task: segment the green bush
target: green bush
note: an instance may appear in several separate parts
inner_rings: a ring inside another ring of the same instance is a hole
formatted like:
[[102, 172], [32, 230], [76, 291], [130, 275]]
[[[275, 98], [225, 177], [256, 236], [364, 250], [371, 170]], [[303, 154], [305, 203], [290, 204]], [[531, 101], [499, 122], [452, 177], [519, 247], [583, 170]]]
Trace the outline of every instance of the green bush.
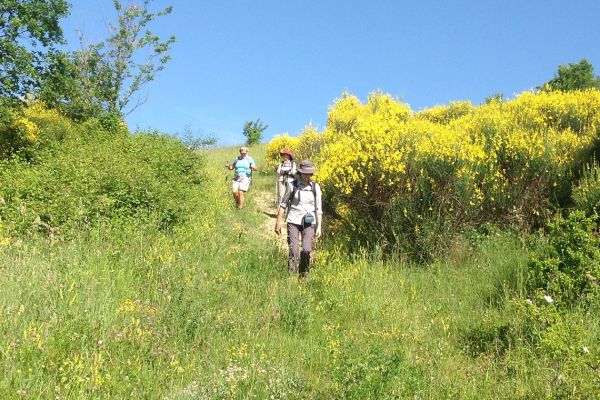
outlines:
[[588, 216], [600, 214], [600, 173], [598, 164], [594, 161], [594, 162], [586, 166], [578, 183], [573, 189], [572, 197], [575, 208], [583, 211]]
[[600, 351], [592, 344], [597, 343], [597, 335], [594, 331], [591, 324], [584, 322], [593, 320], [587, 313], [573, 312], [565, 312], [547, 297], [539, 296], [518, 305], [519, 313], [522, 324], [522, 338], [533, 351], [537, 359], [541, 361], [550, 368], [554, 369], [554, 383], [551, 387], [552, 398], [576, 398], [587, 399], [596, 398], [600, 385], [598, 379], [597, 370], [600, 366]]
[[46, 154], [33, 164], [15, 159], [0, 165], [0, 179], [4, 183], [0, 188], [0, 216], [11, 232], [18, 235], [39, 231], [61, 236], [99, 220], [150, 219], [163, 228], [169, 228], [182, 219], [190, 205], [185, 200], [189, 191], [198, 191], [202, 164], [198, 155], [187, 149], [175, 138], [155, 132], [113, 136], [102, 129], [102, 124], [90, 122], [78, 127], [77, 135], [61, 142], [53, 151]]
[[594, 231], [596, 224], [593, 217], [586, 217], [582, 211], [574, 211], [565, 218], [559, 216], [553, 221], [548, 224], [548, 241], [529, 262], [527, 287], [530, 293], [536, 293], [548, 296], [559, 306], [571, 307], [588, 305], [598, 297], [598, 279], [600, 279], [600, 240]]

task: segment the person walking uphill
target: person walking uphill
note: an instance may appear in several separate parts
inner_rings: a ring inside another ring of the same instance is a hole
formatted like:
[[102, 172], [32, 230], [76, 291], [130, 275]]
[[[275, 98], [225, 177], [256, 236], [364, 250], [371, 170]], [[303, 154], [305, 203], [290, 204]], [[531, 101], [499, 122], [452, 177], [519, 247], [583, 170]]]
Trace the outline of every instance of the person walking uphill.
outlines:
[[232, 193], [237, 206], [240, 210], [244, 205], [244, 194], [248, 191], [251, 181], [252, 170], [256, 172], [257, 168], [253, 158], [248, 155], [249, 150], [248, 147], [242, 146], [239, 151], [240, 155], [232, 163], [226, 162], [226, 167], [229, 170], [235, 170], [233, 183], [232, 186]]
[[277, 190], [276, 208], [280, 204], [287, 187], [287, 185], [293, 183], [297, 171], [295, 162], [293, 160], [293, 152], [289, 149], [285, 149], [280, 152], [282, 159], [276, 170], [277, 178], [276, 186]]
[[[302, 278], [308, 276], [313, 238], [321, 236], [322, 213], [321, 190], [319, 185], [311, 180], [312, 175], [317, 171], [311, 161], [306, 160], [301, 162], [298, 168], [301, 177], [288, 185], [280, 203], [275, 225], [275, 234], [281, 234], [281, 221], [287, 208], [287, 240], [289, 248], [288, 269], [289, 274], [299, 273]], [[301, 235], [301, 252], [299, 252], [299, 243]]]

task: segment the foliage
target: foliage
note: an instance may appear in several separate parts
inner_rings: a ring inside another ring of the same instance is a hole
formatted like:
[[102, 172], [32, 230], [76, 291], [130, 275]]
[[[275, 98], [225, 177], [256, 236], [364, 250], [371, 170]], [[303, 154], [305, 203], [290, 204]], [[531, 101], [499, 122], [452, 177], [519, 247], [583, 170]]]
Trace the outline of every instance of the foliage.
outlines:
[[[38, 231], [57, 236], [71, 235], [79, 229], [99, 221], [121, 220], [125, 219], [154, 220], [159, 227], [170, 228], [184, 218], [188, 204], [178, 200], [191, 190], [197, 190], [201, 165], [198, 156], [175, 139], [155, 132], [128, 134], [118, 127], [121, 121], [91, 120], [73, 127], [69, 136], [57, 136], [66, 122], [49, 111], [39, 109], [29, 111], [31, 120], [27, 120], [39, 130], [38, 142], [30, 143], [30, 147], [48, 141], [52, 152], [36, 153], [36, 164], [15, 160], [4, 165], [0, 172], [3, 184], [0, 188], [0, 217], [14, 234], [21, 235]], [[55, 137], [49, 138], [50, 133], [55, 133]]]
[[58, 21], [68, 14], [68, 3], [64, 0], [3, 0], [0, 5], [0, 97], [8, 97], [14, 99], [21, 99], [35, 87], [40, 73], [44, 70], [48, 53], [54, 51], [54, 46], [63, 42], [63, 35]]
[[318, 131], [316, 127], [311, 124], [307, 124], [302, 130], [297, 137], [290, 137], [287, 133], [282, 135], [276, 135], [267, 145], [265, 164], [265, 169], [269, 171], [274, 171], [281, 160], [280, 152], [284, 149], [291, 149], [294, 155], [294, 159], [298, 162], [302, 160], [311, 160], [315, 161], [321, 154], [322, 140], [322, 136]]
[[149, 10], [149, 6], [152, 0], [143, 0], [142, 5], [132, 4], [126, 6], [119, 0], [112, 0], [117, 13], [116, 22], [108, 22], [109, 35], [105, 40], [97, 44], [84, 45], [84, 38], [80, 37], [81, 49], [70, 54], [64, 53], [56, 54], [51, 60], [51, 67], [45, 75], [39, 95], [41, 99], [52, 106], [59, 107], [73, 119], [82, 120], [96, 116], [102, 112], [118, 115], [127, 115], [145, 102], [146, 98], [140, 92], [145, 85], [155, 79], [157, 73], [163, 70], [170, 59], [168, 53], [175, 40], [174, 35], [163, 41], [149, 29], [149, 25], [159, 17], [170, 14], [172, 10], [170, 6], [156, 13]]
[[243, 129], [243, 134], [246, 138], [246, 144], [251, 145], [259, 143], [262, 139], [262, 132], [268, 128], [268, 125], [265, 125], [259, 118], [255, 121], [245, 121]]
[[559, 65], [557, 73], [555, 77], [537, 89], [549, 91], [558, 90], [564, 91], [581, 90], [592, 88], [600, 89], [600, 77], [595, 75], [593, 67], [586, 59], [582, 59], [578, 64]]
[[295, 157], [299, 162], [303, 160], [312, 160], [316, 162], [321, 153], [321, 151], [323, 140], [322, 135], [320, 134], [315, 126], [309, 123], [301, 130], [297, 138], [297, 146], [294, 150]]
[[77, 121], [82, 121], [86, 119], [96, 117], [106, 112], [106, 94], [103, 86], [99, 80], [100, 70], [100, 54], [82, 50], [73, 53], [61, 52], [53, 53], [49, 58], [49, 68], [42, 74], [40, 87], [36, 94], [37, 98], [52, 108], [58, 109], [70, 118]]
[[547, 245], [542, 248], [537, 255], [533, 257], [529, 263], [528, 289], [533, 293], [539, 293], [545, 296], [549, 296], [558, 307], [565, 307], [586, 306], [597, 300], [600, 293], [598, 289], [598, 280], [600, 280], [600, 240], [594, 231], [596, 224], [593, 217], [586, 217], [582, 211], [574, 211], [565, 218], [558, 217], [548, 225]]
[[[451, 242], [448, 236], [468, 227], [477, 227], [489, 222], [526, 229], [541, 226], [555, 208], [571, 203], [571, 183], [579, 176], [582, 166], [594, 157], [600, 122], [600, 91], [589, 91], [524, 93], [510, 101], [493, 100], [478, 107], [464, 101], [414, 114], [409, 106], [381, 93], [373, 93], [364, 105], [355, 97], [345, 94], [331, 107], [315, 160], [319, 171], [316, 178], [322, 184], [328, 214], [336, 219], [337, 233], [346, 234], [364, 244], [376, 244], [391, 248], [398, 246], [423, 260], [442, 251]], [[268, 162], [274, 162], [282, 138], [269, 145]], [[293, 149], [300, 145], [291, 143]]]
[[295, 153], [298, 146], [298, 138], [289, 136], [290, 135], [286, 133], [281, 135], [275, 135], [267, 145], [266, 152], [265, 162], [264, 166], [265, 170], [270, 172], [275, 171], [281, 160], [280, 152], [285, 149], [290, 149]]
[[572, 196], [574, 204], [574, 208], [584, 211], [587, 216], [596, 215], [600, 215], [600, 180], [599, 167], [596, 160], [593, 160], [592, 162], [584, 167], [582, 175], [574, 187]]
[[445, 105], [428, 108], [419, 112], [414, 116], [417, 118], [421, 118], [436, 123], [443, 124], [447, 124], [454, 120], [473, 112], [473, 105], [468, 101], [455, 101], [446, 106]]
[[41, 151], [49, 148], [73, 134], [73, 127], [71, 121], [64, 117], [57, 110], [47, 109], [42, 103], [35, 103], [27, 107], [0, 107], [0, 113], [4, 115], [0, 120], [0, 159], [6, 159], [17, 156], [29, 161], [33, 161], [41, 156]]

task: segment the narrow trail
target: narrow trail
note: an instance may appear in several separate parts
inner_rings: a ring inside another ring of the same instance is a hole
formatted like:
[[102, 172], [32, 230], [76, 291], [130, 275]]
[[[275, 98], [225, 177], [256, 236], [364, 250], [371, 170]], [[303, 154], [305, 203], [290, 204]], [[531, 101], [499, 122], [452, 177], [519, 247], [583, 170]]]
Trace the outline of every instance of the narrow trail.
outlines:
[[252, 200], [255, 204], [261, 214], [264, 218], [259, 229], [259, 235], [269, 241], [276, 241], [278, 249], [282, 252], [287, 254], [287, 243], [285, 231], [280, 235], [275, 235], [274, 230], [275, 222], [277, 210], [275, 206], [275, 193], [263, 190], [256, 190], [253, 194]]

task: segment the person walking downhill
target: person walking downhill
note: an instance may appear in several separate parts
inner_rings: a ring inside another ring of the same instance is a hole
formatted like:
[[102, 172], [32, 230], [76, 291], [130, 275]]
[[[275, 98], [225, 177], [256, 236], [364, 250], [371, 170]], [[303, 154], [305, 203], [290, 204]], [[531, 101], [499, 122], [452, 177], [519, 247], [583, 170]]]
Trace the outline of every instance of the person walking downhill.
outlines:
[[239, 149], [240, 155], [232, 163], [226, 162], [226, 167], [229, 170], [235, 170], [233, 183], [232, 186], [232, 193], [237, 206], [240, 210], [244, 205], [244, 194], [248, 191], [251, 181], [252, 171], [256, 171], [257, 169], [256, 165], [252, 157], [249, 156], [249, 151], [248, 147], [243, 146]]
[[[281, 221], [287, 208], [287, 240], [289, 249], [288, 268], [289, 275], [299, 273], [301, 277], [307, 277], [310, 267], [310, 257], [313, 239], [321, 236], [322, 214], [321, 189], [319, 185], [311, 180], [312, 175], [317, 171], [311, 161], [305, 160], [300, 163], [298, 168], [299, 178], [287, 185], [285, 193], [280, 203], [275, 225], [275, 231], [277, 235], [281, 234]], [[299, 245], [301, 235], [301, 252], [299, 252]]]
[[276, 186], [277, 192], [276, 207], [279, 207], [284, 194], [288, 185], [289, 184], [293, 183], [297, 171], [295, 162], [293, 160], [293, 152], [289, 149], [285, 149], [280, 152], [282, 159], [276, 170], [277, 178]]

